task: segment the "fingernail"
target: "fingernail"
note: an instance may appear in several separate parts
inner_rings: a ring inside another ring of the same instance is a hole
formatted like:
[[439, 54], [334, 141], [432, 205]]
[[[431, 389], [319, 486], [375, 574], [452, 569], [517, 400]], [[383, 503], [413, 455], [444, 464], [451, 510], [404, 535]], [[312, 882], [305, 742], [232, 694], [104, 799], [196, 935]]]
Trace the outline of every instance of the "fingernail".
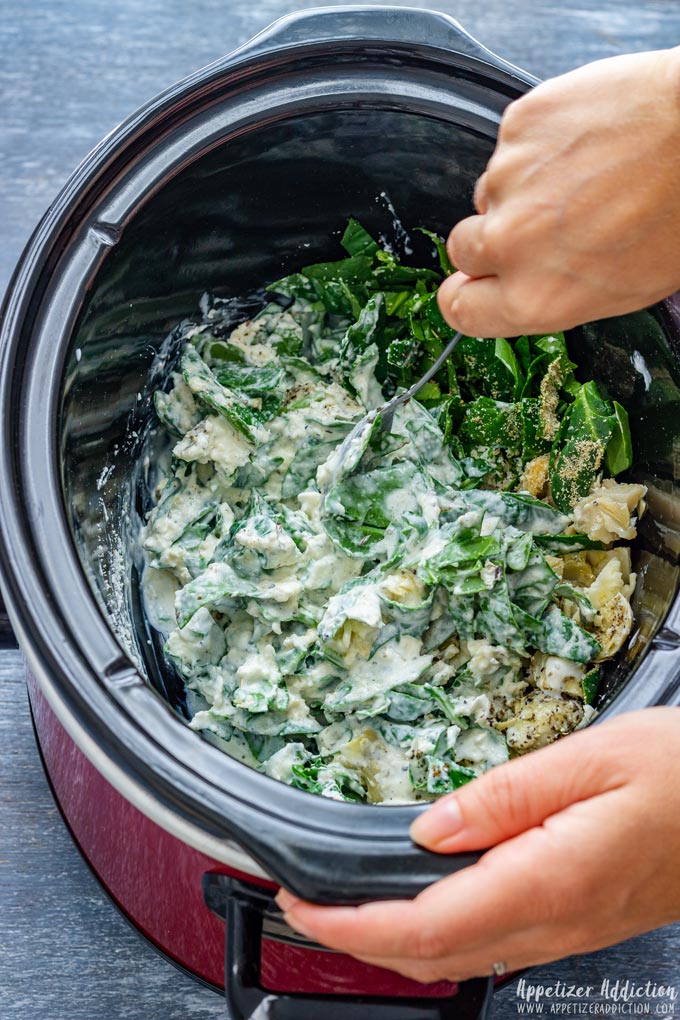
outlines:
[[430, 848], [434, 848], [446, 839], [457, 833], [463, 828], [464, 822], [461, 810], [455, 795], [441, 800], [415, 820], [410, 827], [410, 835], [415, 842]]
[[299, 898], [295, 896], [283, 888], [281, 888], [275, 897], [275, 901], [282, 911], [285, 912], [291, 909], [295, 904], [299, 902]]
[[292, 914], [288, 913], [284, 913], [283, 918], [286, 924], [299, 933], [307, 937], [311, 937], [311, 933], [307, 926]]

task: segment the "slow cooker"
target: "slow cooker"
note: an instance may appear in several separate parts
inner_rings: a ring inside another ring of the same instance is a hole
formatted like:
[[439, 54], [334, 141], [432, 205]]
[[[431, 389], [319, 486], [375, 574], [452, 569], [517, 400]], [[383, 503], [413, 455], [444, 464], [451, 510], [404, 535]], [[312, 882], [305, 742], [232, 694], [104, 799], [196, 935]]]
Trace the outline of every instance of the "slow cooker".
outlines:
[[[488, 981], [423, 986], [311, 944], [285, 926], [271, 896], [280, 883], [305, 898], [331, 904], [412, 895], [444, 875], [475, 862], [477, 855], [437, 856], [412, 845], [407, 833], [417, 807], [382, 807], [330, 802], [288, 787], [235, 762], [187, 727], [182, 685], [168, 673], [141, 609], [134, 535], [148, 506], [140, 480], [152, 415], [150, 370], [168, 332], [180, 319], [194, 315], [203, 291], [238, 298], [308, 262], [334, 257], [336, 234], [352, 214], [372, 232], [398, 240], [420, 223], [441, 232], [470, 211], [473, 186], [491, 154], [503, 109], [536, 81], [485, 49], [449, 17], [430, 11], [393, 7], [332, 7], [286, 17], [228, 56], [177, 84], [133, 115], [84, 160], [46, 214], [24, 252], [3, 306], [0, 375], [0, 568], [8, 612], [27, 661], [30, 698], [41, 753], [59, 806], [78, 846], [118, 906], [169, 959], [226, 994], [230, 1018], [364, 1017], [368, 1004], [375, 1018], [476, 1016], [488, 1002]], [[573, 330], [569, 338], [581, 364], [629, 409], [637, 459], [630, 476], [649, 485], [649, 507], [636, 543], [636, 628], [623, 654], [609, 668], [598, 702], [600, 720], [643, 705], [680, 703], [680, 603], [676, 598], [680, 544], [680, 304], [671, 298], [650, 310]], [[425, 238], [412, 234], [413, 259], [430, 258]]]

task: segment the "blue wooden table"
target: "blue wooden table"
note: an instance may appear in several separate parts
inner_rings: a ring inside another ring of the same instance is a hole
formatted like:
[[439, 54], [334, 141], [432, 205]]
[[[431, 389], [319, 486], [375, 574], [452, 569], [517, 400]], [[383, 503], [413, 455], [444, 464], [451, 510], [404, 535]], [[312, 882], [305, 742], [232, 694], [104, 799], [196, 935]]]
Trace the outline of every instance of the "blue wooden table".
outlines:
[[[301, 0], [37, 0], [1, 0], [0, 23], [0, 292], [7, 286], [15, 261], [36, 222], [79, 159], [105, 134], [146, 99], [194, 69], [220, 56], [290, 9], [320, 5]], [[18, 651], [0, 647], [0, 1020], [205, 1020], [223, 1015], [218, 997], [172, 968], [141, 940], [109, 903], [71, 842], [49, 792], [34, 743], [23, 682], [23, 663]], [[554, 75], [586, 61], [620, 53], [680, 44], [680, 3], [669, 0], [570, 0], [434, 0], [409, 6], [433, 6], [452, 14], [493, 50], [540, 76]], [[545, 986], [560, 980], [599, 988], [603, 979], [673, 983], [680, 997], [680, 926], [672, 926], [603, 952], [542, 967], [530, 979]], [[519, 1016], [516, 981], [497, 994], [496, 1016], [504, 1019]]]

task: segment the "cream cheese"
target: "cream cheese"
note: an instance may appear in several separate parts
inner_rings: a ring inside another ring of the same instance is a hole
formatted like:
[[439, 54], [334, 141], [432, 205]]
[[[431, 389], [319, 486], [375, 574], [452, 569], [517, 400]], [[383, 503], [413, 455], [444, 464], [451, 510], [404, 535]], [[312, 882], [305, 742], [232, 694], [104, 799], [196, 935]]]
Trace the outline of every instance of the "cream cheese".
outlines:
[[[329, 312], [319, 291], [327, 266], [288, 282], [294, 300], [288, 310], [271, 303], [257, 316], [230, 329], [228, 302], [204, 299], [204, 321], [184, 328], [179, 371], [170, 376], [171, 389], [155, 396], [157, 414], [171, 437], [172, 457], [144, 529], [144, 606], [149, 623], [164, 636], [166, 658], [185, 680], [192, 727], [225, 751], [272, 778], [335, 800], [403, 803], [432, 798], [531, 748], [545, 745], [589, 719], [598, 662], [619, 650], [632, 625], [631, 597], [636, 581], [627, 547], [591, 548], [631, 537], [644, 506], [644, 487], [598, 478], [569, 514], [529, 492], [548, 492], [549, 456], [506, 456], [498, 445], [515, 442], [518, 417], [525, 405], [511, 396], [474, 398], [481, 376], [463, 374], [476, 360], [502, 355], [490, 378], [506, 373], [514, 355], [510, 343], [469, 338], [468, 358], [456, 366], [461, 391], [440, 392], [438, 381], [397, 411], [389, 432], [364, 415], [382, 402], [384, 371], [392, 372], [384, 392], [404, 384], [403, 365], [423, 348], [409, 333], [416, 318], [434, 350], [433, 318], [417, 318], [435, 294], [418, 284], [409, 315], [394, 316], [409, 286], [376, 292], [361, 274], [362, 254], [351, 265], [371, 295], [362, 305], [346, 279], [331, 292], [333, 310]], [[386, 370], [379, 343], [386, 318], [400, 348]], [[558, 356], [550, 362], [550, 399], [558, 395], [563, 363]], [[395, 268], [384, 251], [374, 272], [389, 281]], [[526, 486], [527, 467], [540, 461], [542, 483]], [[544, 406], [547, 389], [539, 378], [528, 401]], [[542, 353], [559, 349], [559, 337], [545, 337]], [[394, 279], [404, 281], [413, 271], [401, 266]], [[501, 462], [492, 471], [481, 462], [495, 457]], [[501, 419], [500, 438], [495, 448], [493, 430]]]

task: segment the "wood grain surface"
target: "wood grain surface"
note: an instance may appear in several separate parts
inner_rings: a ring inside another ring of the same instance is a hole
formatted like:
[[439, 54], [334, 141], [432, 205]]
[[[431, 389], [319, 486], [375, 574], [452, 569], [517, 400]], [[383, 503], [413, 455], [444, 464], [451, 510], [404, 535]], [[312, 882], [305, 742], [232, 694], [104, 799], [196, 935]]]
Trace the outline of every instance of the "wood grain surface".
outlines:
[[[293, 9], [319, 6], [319, 0], [85, 0], [1, 0], [0, 11], [0, 292], [5, 288], [18, 257], [35, 224], [78, 161], [107, 132], [144, 101], [184, 75], [227, 52], [279, 16]], [[223, 1016], [221, 999], [171, 967], [149, 948], [109, 903], [70, 840], [51, 797], [34, 743], [24, 686], [22, 658], [16, 650], [0, 649], [0, 1020], [206, 1020]], [[539, 0], [442, 0], [405, 4], [411, 7], [435, 7], [452, 14], [491, 49], [540, 76], [554, 75], [589, 60], [625, 52], [680, 44], [680, 2], [633, 0], [550, 2]], [[680, 926], [672, 926], [599, 953], [538, 968], [530, 979], [543, 985], [559, 980], [599, 986], [603, 978], [673, 983], [680, 995]], [[495, 1016], [503, 1020], [519, 1016], [515, 981], [496, 995]]]

